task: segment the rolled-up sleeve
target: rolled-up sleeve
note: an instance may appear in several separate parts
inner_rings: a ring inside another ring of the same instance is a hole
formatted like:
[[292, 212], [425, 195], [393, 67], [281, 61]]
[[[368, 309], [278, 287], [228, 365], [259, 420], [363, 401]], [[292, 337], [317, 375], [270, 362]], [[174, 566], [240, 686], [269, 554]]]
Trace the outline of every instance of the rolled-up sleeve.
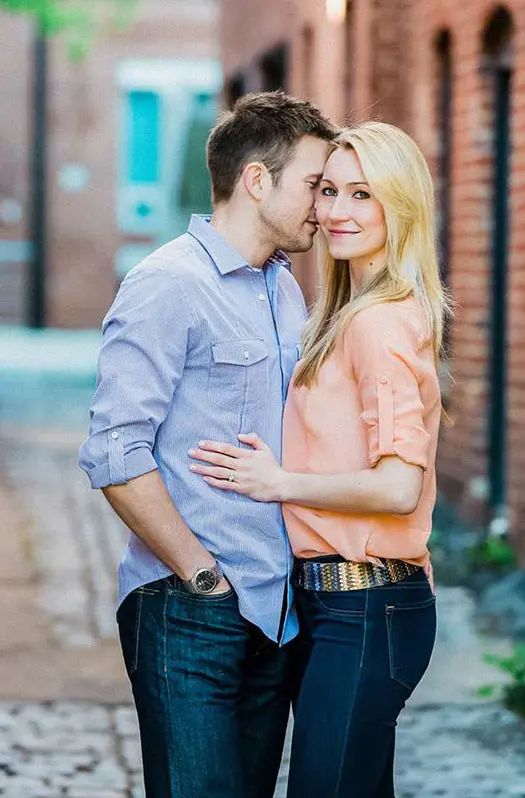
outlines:
[[94, 489], [123, 483], [158, 468], [153, 453], [157, 431], [168, 413], [177, 385], [184, 369], [191, 325], [191, 319], [176, 276], [166, 268], [150, 266], [134, 269], [123, 281], [116, 298], [103, 323], [103, 340], [99, 360], [96, 390], [90, 411], [91, 420], [88, 438], [80, 448], [79, 458], [80, 466], [87, 474]]
[[346, 353], [354, 374], [362, 410], [361, 417], [366, 429], [370, 466], [375, 466], [382, 457], [394, 455], [409, 463], [426, 468], [431, 444], [431, 436], [424, 426], [424, 406], [421, 398], [418, 375], [420, 362], [418, 333], [410, 315], [401, 307], [391, 303], [376, 305], [359, 312], [350, 323], [345, 342]]

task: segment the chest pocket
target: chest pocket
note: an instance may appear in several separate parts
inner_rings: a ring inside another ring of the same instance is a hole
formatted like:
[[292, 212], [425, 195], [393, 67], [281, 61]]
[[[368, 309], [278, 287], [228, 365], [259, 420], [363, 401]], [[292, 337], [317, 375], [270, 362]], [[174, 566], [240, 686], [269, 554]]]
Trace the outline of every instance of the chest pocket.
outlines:
[[268, 388], [268, 351], [264, 341], [257, 339], [233, 339], [212, 344], [212, 354], [208, 382], [208, 401], [213, 405], [238, 413], [245, 409], [253, 409], [263, 404]]

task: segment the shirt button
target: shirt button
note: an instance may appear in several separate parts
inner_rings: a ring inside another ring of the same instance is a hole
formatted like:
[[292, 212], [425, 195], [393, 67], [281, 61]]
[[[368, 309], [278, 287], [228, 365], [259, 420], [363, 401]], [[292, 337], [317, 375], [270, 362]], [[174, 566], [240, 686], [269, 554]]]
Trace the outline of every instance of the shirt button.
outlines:
[[245, 359], [249, 359], [249, 353], [246, 349], [246, 351], [244, 351], [244, 357]]
[[111, 437], [116, 440], [117, 439], [119, 438], [119, 433], [115, 431], [114, 430], [111, 434]]
[[258, 294], [258, 300], [263, 301], [267, 300], [266, 299], [266, 295], [262, 293]]

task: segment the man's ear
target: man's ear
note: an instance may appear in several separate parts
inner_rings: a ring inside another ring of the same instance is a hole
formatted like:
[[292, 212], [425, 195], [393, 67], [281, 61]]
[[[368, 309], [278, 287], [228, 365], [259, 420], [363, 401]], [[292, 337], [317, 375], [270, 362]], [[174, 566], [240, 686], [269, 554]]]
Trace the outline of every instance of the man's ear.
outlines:
[[272, 178], [266, 166], [260, 162], [251, 162], [246, 165], [243, 170], [242, 177], [245, 189], [255, 201], [261, 201], [272, 185]]

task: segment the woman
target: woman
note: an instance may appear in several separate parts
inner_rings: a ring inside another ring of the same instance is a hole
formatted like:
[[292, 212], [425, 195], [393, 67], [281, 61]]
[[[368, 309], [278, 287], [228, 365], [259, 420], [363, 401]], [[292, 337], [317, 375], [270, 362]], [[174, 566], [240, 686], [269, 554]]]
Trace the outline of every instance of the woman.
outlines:
[[317, 199], [317, 216], [328, 249], [321, 295], [305, 330], [303, 355], [296, 368], [285, 408], [282, 469], [264, 443], [251, 434], [238, 437], [251, 450], [206, 441], [195, 456], [213, 465], [192, 466], [214, 487], [246, 494], [260, 501], [281, 501], [295, 560], [294, 578], [297, 601], [308, 654], [296, 711], [288, 793], [288, 798], [391, 798], [394, 794], [393, 766], [396, 718], [427, 668], [435, 638], [435, 598], [426, 575], [430, 566], [427, 546], [435, 497], [435, 460], [441, 409], [437, 370], [446, 300], [439, 276], [434, 235], [433, 185], [425, 159], [413, 141], [402, 131], [384, 123], [368, 123], [342, 132], [326, 164]]

